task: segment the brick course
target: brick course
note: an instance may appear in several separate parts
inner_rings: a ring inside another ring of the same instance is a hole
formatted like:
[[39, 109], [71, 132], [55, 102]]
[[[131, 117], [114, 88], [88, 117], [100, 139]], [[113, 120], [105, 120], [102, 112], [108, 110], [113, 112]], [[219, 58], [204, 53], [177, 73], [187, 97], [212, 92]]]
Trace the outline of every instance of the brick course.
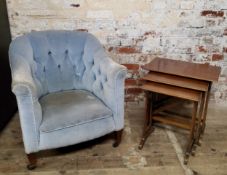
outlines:
[[201, 12], [201, 15], [204, 16], [218, 17], [223, 17], [224, 15], [224, 11], [217, 11], [209, 10], [205, 10]]
[[212, 61], [218, 61], [223, 60], [224, 56], [220, 54], [213, 54], [212, 57]]
[[227, 47], [223, 47], [223, 53], [227, 53]]

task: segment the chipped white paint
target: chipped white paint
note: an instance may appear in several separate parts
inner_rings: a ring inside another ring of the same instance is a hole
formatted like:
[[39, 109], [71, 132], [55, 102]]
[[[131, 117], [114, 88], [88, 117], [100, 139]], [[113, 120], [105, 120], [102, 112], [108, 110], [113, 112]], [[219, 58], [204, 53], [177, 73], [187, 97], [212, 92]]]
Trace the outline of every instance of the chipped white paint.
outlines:
[[113, 19], [113, 15], [112, 11], [106, 10], [95, 10], [97, 11], [91, 10], [93, 11], [88, 11], [86, 17], [89, 18], [104, 19], [102, 18]]
[[156, 10], [165, 9], [167, 5], [166, 0], [161, 1], [159, 0], [153, 0], [153, 3], [151, 4], [153, 9]]
[[134, 170], [134, 169], [138, 169], [143, 167], [148, 164], [147, 163], [146, 158], [144, 157], [139, 153], [137, 148], [135, 148], [139, 145], [137, 145], [133, 147], [130, 147], [126, 154], [122, 156], [123, 160], [123, 162], [127, 167], [128, 168]]
[[194, 8], [194, 3], [196, 2], [192, 1], [182, 1], [180, 5], [180, 8], [184, 10], [190, 10]]

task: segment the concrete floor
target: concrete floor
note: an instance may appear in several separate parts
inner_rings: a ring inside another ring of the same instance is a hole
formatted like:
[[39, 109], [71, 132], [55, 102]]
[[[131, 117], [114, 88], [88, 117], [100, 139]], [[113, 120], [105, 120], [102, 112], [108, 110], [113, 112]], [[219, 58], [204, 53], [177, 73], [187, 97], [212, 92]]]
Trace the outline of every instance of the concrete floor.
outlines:
[[142, 132], [144, 111], [143, 104], [136, 104], [132, 103], [127, 105], [125, 119], [125, 127], [123, 135], [123, 140], [121, 144], [117, 149], [111, 146], [113, 142], [112, 134], [99, 139], [92, 141], [61, 149], [39, 152], [38, 168], [32, 171], [28, 171], [25, 167], [27, 162], [23, 148], [18, 113], [13, 119], [8, 126], [0, 135], [0, 174], [20, 175], [24, 174], [41, 175], [116, 175], [126, 175], [130, 174], [135, 175], [141, 174], [170, 175], [188, 175], [192, 174], [211, 175], [227, 175], [227, 107], [209, 105], [207, 120], [207, 127], [202, 142], [202, 146], [197, 148], [195, 157], [190, 157], [188, 166], [183, 165], [183, 152], [185, 148], [186, 140], [189, 133], [181, 129], [161, 127], [156, 127], [155, 131], [148, 139], [142, 151], [137, 149]]

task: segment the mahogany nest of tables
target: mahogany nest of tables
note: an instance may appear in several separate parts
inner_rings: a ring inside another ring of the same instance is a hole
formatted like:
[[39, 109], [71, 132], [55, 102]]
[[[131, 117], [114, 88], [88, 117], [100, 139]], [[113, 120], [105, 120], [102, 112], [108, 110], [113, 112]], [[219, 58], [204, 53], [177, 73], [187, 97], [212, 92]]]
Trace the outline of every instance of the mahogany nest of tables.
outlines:
[[[195, 145], [200, 145], [199, 141], [205, 129], [206, 116], [210, 90], [213, 81], [218, 81], [219, 76], [221, 71], [220, 67], [214, 66], [207, 64], [200, 64], [192, 63], [181, 61], [162, 58], [156, 58], [148, 64], [144, 65], [142, 68], [148, 71], [148, 74], [142, 78], [143, 81], [141, 87], [146, 93], [146, 98], [145, 105], [146, 111], [144, 127], [143, 133], [141, 141], [139, 145], [139, 149], [142, 149], [145, 142], [147, 138], [154, 130], [153, 123], [158, 122], [164, 124], [173, 125], [190, 131], [187, 147], [185, 152], [185, 156], [184, 163], [187, 164], [188, 160], [190, 154], [194, 154]], [[163, 106], [157, 105], [154, 96], [158, 94], [162, 94], [179, 99], [190, 101], [193, 103], [193, 109], [192, 116], [188, 119], [181, 116], [174, 117], [165, 113], [160, 115], [160, 111], [162, 111], [172, 107], [173, 103]], [[159, 109], [155, 108], [154, 106], [159, 106]]]

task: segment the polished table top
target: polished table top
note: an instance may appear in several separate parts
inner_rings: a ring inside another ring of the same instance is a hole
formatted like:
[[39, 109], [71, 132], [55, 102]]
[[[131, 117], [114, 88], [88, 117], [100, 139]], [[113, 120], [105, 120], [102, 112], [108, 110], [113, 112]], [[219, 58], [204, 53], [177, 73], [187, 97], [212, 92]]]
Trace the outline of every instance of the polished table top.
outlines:
[[217, 66], [212, 66], [208, 64], [202, 64], [186, 62], [185, 61], [173, 60], [162, 58], [158, 58], [158, 57], [154, 59], [154, 60], [147, 64], [142, 67], [143, 68], [146, 70], [163, 73], [181, 76], [191, 78], [202, 80], [211, 81], [218, 81], [219, 76], [220, 74], [221, 68]]

